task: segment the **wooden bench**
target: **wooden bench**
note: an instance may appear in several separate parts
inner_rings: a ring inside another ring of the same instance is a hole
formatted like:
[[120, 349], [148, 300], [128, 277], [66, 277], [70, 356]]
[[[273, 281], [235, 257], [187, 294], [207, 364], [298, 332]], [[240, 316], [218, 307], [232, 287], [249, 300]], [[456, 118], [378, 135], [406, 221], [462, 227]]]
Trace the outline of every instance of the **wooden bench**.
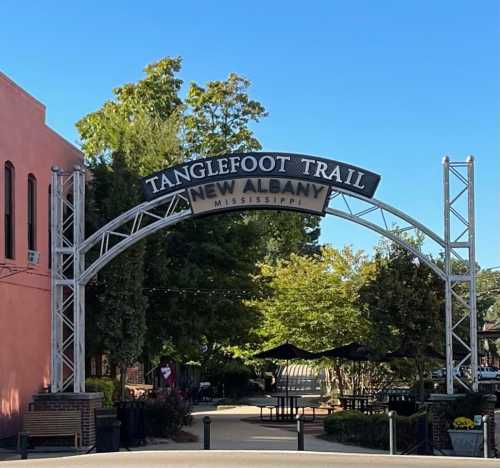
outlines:
[[[79, 448], [81, 444], [81, 411], [29, 411], [24, 413], [23, 426], [23, 432], [27, 433], [28, 437], [74, 437], [75, 448]], [[20, 448], [21, 438], [21, 432], [18, 435], [18, 449]]]

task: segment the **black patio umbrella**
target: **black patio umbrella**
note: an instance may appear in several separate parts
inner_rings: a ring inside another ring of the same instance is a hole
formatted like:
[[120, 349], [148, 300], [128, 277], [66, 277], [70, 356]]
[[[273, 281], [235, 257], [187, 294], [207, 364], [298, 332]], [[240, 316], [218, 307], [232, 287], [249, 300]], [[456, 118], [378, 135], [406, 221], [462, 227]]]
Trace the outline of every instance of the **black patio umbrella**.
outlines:
[[380, 361], [381, 357], [379, 353], [365, 344], [356, 342], [354, 342], [331, 349], [316, 353], [313, 354], [318, 358], [325, 357], [331, 357], [340, 358], [353, 361]]
[[274, 348], [258, 353], [253, 357], [263, 359], [275, 359], [286, 360], [287, 364], [286, 393], [287, 398], [288, 396], [288, 361], [294, 359], [302, 359], [306, 360], [311, 359], [315, 359], [315, 354], [297, 347], [290, 343], [286, 342]]

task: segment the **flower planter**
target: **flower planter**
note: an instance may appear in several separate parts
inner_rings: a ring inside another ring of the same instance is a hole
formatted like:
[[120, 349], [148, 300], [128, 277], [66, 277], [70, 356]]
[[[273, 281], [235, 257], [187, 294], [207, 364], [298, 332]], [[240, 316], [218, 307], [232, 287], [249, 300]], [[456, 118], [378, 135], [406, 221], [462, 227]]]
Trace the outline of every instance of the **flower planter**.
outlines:
[[448, 432], [451, 440], [452, 446], [456, 456], [480, 457], [483, 440], [483, 431], [479, 430], [457, 430], [449, 429]]

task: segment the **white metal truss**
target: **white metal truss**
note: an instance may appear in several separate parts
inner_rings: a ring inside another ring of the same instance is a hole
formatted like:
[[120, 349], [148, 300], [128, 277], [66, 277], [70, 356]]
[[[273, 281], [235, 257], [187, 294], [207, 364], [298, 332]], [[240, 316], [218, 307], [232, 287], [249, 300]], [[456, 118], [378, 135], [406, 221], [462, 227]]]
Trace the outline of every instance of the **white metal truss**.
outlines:
[[[65, 174], [55, 168], [53, 173], [52, 186], [52, 360], [51, 391], [72, 390], [76, 392], [84, 391], [85, 369], [84, 361], [85, 299], [85, 285], [111, 260], [136, 242], [157, 231], [193, 216], [184, 189], [154, 200], [140, 204], [119, 216], [85, 239], [83, 231], [84, 221], [84, 175], [81, 168], [76, 168], [73, 174]], [[446, 283], [446, 321], [447, 393], [453, 394], [453, 378], [459, 380], [464, 386], [468, 386], [466, 381], [455, 376], [451, 370], [453, 366], [453, 339], [458, 340], [469, 352], [466, 358], [462, 359], [461, 364], [470, 363], [472, 374], [471, 388], [477, 390], [477, 331], [475, 307], [475, 270], [474, 249], [473, 160], [469, 159], [466, 163], [451, 163], [445, 158], [445, 239], [403, 212], [380, 201], [337, 189], [333, 190], [326, 213], [357, 223], [401, 245], [427, 265]], [[466, 191], [470, 200], [464, 220], [467, 220], [467, 231], [454, 240], [450, 241], [449, 214], [454, 212], [454, 204]], [[444, 267], [432, 256], [426, 254], [408, 240], [407, 231], [417, 233], [444, 252], [445, 263]], [[447, 177], [467, 165], [466, 190], [450, 201]], [[452, 272], [452, 258], [456, 258], [464, 271], [459, 275]], [[467, 324], [471, 328], [467, 338], [459, 334], [458, 327]], [[458, 285], [469, 284], [469, 295], [464, 296]], [[462, 314], [462, 318], [453, 322], [453, 311]], [[457, 252], [461, 249], [467, 249], [466, 259]], [[460, 240], [468, 233], [468, 241]], [[73, 197], [68, 199], [69, 192]]]
[[56, 167], [52, 167], [51, 194], [51, 309], [52, 313], [51, 342], [51, 392], [70, 390], [83, 393], [85, 348], [84, 288], [78, 288], [78, 279], [84, 266], [79, 247], [84, 240], [85, 177], [83, 168], [75, 166], [73, 173], [65, 173]]
[[[466, 388], [470, 387], [463, 378], [453, 375], [452, 368], [470, 365], [470, 374], [471, 386], [474, 391], [478, 390], [478, 367], [476, 289], [477, 266], [475, 256], [474, 158], [470, 155], [465, 162], [451, 162], [447, 156], [443, 160], [444, 172], [443, 176], [444, 198], [444, 237], [446, 244], [444, 259], [446, 276], [445, 281], [447, 381], [447, 393], [453, 393], [453, 383], [455, 379]], [[453, 361], [453, 349], [455, 344], [460, 344], [466, 355], [457, 363]]]

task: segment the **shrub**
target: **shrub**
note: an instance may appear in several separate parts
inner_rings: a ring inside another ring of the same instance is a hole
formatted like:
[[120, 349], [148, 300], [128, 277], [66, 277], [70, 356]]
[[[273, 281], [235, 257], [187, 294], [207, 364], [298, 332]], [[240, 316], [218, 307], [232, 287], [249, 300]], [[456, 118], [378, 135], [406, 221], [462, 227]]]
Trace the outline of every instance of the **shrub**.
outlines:
[[[389, 449], [389, 420], [387, 414], [380, 414], [368, 415], [355, 411], [343, 411], [324, 418], [324, 427], [325, 431], [330, 437], [339, 442], [348, 444], [359, 445], [371, 448], [384, 449]], [[397, 416], [396, 421], [397, 446], [398, 450], [404, 450], [412, 446], [416, 443], [417, 431], [417, 420], [423, 413], [418, 413], [409, 417]]]
[[113, 397], [115, 389], [115, 384], [113, 379], [107, 378], [88, 378], [85, 382], [85, 387], [87, 392], [101, 392], [104, 394], [103, 407], [112, 407], [113, 403]]
[[174, 392], [167, 395], [160, 395], [156, 398], [149, 399], [145, 400], [144, 417], [145, 415], [145, 431], [147, 436], [160, 437], [172, 437], [185, 425], [190, 425], [192, 420], [191, 414], [191, 408], [189, 402]]
[[237, 399], [253, 391], [250, 387], [250, 379], [253, 375], [251, 369], [239, 361], [237, 360], [232, 360], [222, 364], [218, 367], [211, 369], [207, 376], [214, 388], [221, 390], [222, 386], [224, 387], [224, 393], [225, 397]]

